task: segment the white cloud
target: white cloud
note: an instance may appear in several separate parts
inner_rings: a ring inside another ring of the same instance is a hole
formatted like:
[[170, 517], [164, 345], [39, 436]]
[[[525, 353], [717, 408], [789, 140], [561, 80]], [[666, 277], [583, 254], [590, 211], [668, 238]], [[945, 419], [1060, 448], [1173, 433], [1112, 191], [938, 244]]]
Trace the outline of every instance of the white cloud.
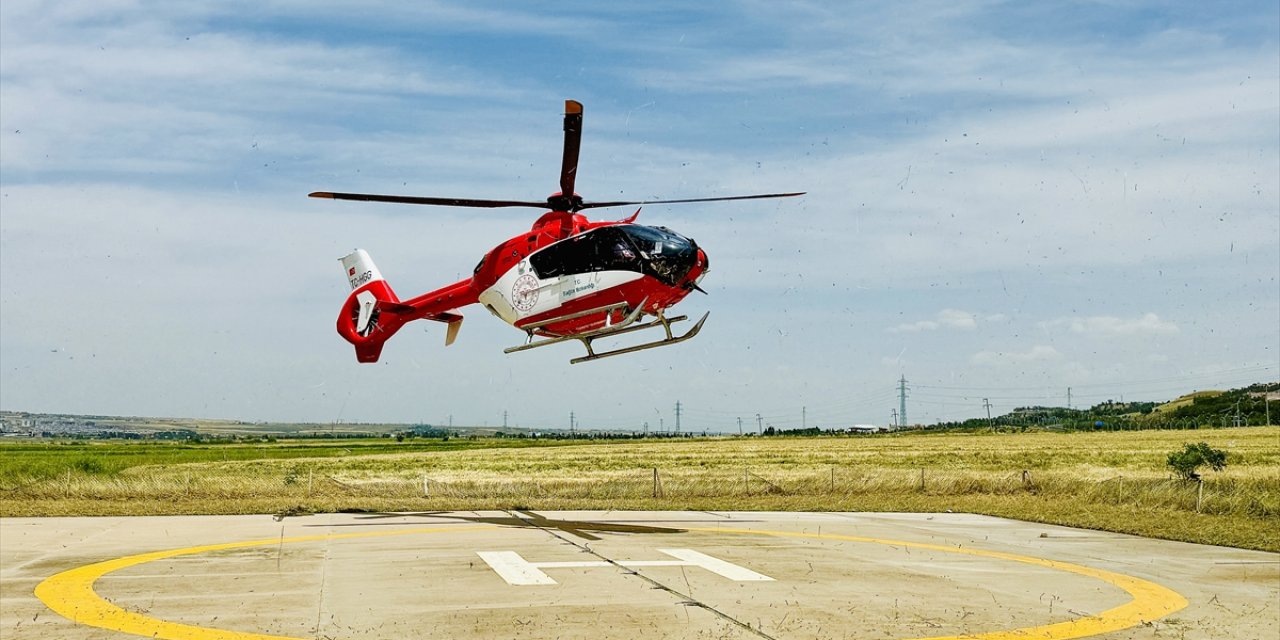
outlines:
[[1029, 363], [1053, 361], [1059, 360], [1064, 356], [1052, 346], [1046, 345], [1036, 345], [1025, 351], [982, 351], [974, 354], [970, 359], [973, 364], [982, 366], [1003, 365], [1021, 365]]
[[1169, 336], [1178, 334], [1181, 330], [1176, 323], [1162, 319], [1155, 313], [1149, 312], [1140, 316], [1131, 318], [1122, 318], [1113, 316], [1067, 317], [1041, 323], [1041, 327], [1046, 330], [1067, 329], [1072, 333], [1106, 337], [1115, 336]]
[[888, 329], [889, 332], [896, 333], [910, 332], [931, 331], [940, 328], [940, 323], [930, 320], [917, 321], [917, 322], [901, 324]]
[[980, 322], [1003, 322], [1007, 317], [1003, 314], [995, 314], [983, 315], [955, 309], [947, 308], [938, 312], [934, 318], [896, 325], [886, 330], [892, 333], [907, 333], [927, 331], [932, 331], [945, 328], [963, 330], [972, 330], [977, 328]]
[[977, 320], [975, 314], [953, 309], [945, 309], [938, 313], [938, 320], [942, 325], [951, 328], [966, 329], [974, 329], [977, 325]]

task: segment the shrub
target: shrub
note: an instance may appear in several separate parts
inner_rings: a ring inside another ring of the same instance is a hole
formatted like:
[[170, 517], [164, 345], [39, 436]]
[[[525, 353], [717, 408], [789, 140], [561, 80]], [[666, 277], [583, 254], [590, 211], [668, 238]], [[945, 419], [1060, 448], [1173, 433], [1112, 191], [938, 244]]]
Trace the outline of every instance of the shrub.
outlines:
[[1197, 469], [1204, 464], [1216, 471], [1221, 471], [1226, 465], [1226, 454], [1223, 450], [1214, 449], [1204, 442], [1193, 444], [1187, 443], [1181, 451], [1170, 453], [1167, 459], [1167, 463], [1178, 475], [1187, 480], [1196, 480], [1200, 478]]

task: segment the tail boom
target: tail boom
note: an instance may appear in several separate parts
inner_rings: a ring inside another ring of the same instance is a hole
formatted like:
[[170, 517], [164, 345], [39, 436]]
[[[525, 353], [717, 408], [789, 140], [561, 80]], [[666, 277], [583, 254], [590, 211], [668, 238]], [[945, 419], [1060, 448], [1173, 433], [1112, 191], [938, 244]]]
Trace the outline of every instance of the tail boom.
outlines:
[[378, 361], [384, 343], [405, 324], [414, 320], [427, 319], [447, 323], [446, 347], [455, 340], [463, 318], [455, 309], [477, 301], [469, 280], [464, 280], [404, 302], [400, 300], [364, 250], [358, 249], [341, 260], [353, 290], [349, 295], [337, 319], [336, 331], [346, 340], [354, 346], [358, 362], [373, 363]]

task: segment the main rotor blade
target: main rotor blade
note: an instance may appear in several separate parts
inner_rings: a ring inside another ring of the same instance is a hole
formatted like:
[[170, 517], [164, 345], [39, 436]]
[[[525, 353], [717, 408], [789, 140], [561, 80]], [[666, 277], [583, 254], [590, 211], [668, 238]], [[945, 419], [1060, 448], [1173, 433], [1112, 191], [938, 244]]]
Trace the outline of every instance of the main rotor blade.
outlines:
[[791, 197], [803, 195], [807, 192], [795, 192], [791, 193], [762, 194], [735, 196], [682, 199], [635, 201], [584, 202], [579, 206], [579, 210], [585, 209], [632, 205], [688, 203], [761, 199]]
[[482, 208], [517, 207], [530, 207], [546, 209], [548, 205], [546, 201], [526, 201], [428, 197], [326, 192], [312, 192], [309, 197], [330, 199], [430, 205]]
[[560, 191], [563, 196], [573, 198], [581, 142], [583, 115], [583, 105], [575, 100], [565, 100], [564, 129], [564, 145], [562, 157], [562, 168], [560, 178]]

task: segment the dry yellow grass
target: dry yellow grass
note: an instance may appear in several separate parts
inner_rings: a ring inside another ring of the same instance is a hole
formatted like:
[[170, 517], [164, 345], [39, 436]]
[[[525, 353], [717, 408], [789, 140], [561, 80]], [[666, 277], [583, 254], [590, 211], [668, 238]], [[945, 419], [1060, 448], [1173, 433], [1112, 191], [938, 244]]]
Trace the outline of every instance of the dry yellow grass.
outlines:
[[[483, 449], [327, 458], [216, 462], [134, 467], [113, 475], [73, 474], [23, 485], [7, 492], [0, 506], [0, 515], [37, 515], [175, 513], [258, 513], [353, 510], [378, 511], [509, 508], [556, 509], [652, 509], [972, 512], [1181, 540], [1280, 551], [1280, 427], [1215, 430], [1057, 434], [906, 434], [889, 437], [732, 439], [688, 441], [623, 441], [538, 449]], [[1208, 474], [1203, 487], [1173, 478], [1165, 464], [1166, 456], [1188, 442], [1204, 442], [1230, 452], [1226, 471]]]

